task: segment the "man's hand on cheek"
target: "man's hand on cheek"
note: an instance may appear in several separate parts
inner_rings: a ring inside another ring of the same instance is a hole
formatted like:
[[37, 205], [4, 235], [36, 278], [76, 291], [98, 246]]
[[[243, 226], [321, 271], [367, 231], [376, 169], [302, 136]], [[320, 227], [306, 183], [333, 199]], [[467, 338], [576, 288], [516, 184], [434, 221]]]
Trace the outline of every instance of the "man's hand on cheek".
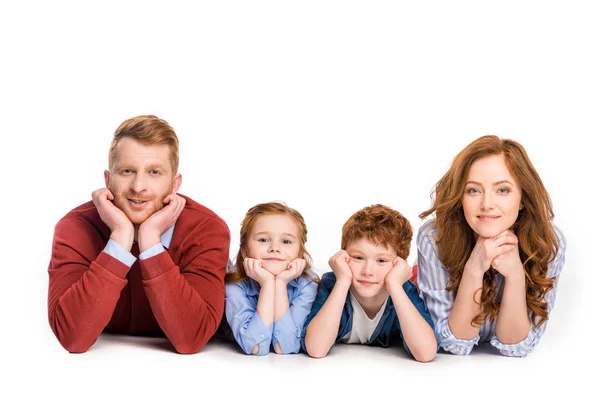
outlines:
[[185, 205], [185, 199], [173, 193], [166, 197], [163, 201], [165, 205], [162, 209], [153, 214], [145, 221], [140, 225], [138, 233], [138, 238], [140, 253], [160, 242], [160, 236], [175, 224]]
[[102, 188], [92, 192], [92, 199], [101, 219], [109, 228], [111, 232], [110, 238], [116, 242], [128, 251], [130, 252], [134, 237], [134, 229], [133, 225], [124, 212], [115, 206], [113, 202], [114, 196], [108, 188]]

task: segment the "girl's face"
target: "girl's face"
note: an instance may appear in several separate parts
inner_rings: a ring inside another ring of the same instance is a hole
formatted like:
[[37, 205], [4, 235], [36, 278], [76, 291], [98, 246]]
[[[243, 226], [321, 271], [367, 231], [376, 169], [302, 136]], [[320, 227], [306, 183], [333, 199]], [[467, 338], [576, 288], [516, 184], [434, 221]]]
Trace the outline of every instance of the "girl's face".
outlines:
[[261, 259], [263, 268], [275, 276], [284, 271], [290, 262], [297, 258], [301, 258], [300, 251], [300, 234], [298, 226], [291, 216], [284, 214], [268, 214], [257, 218], [251, 231], [248, 238], [245, 258]]
[[476, 234], [486, 238], [494, 237], [508, 229], [514, 224], [517, 219], [521, 205], [522, 193], [521, 188], [506, 166], [503, 155], [491, 155], [475, 161], [471, 166], [462, 199], [462, 205], [466, 221]]

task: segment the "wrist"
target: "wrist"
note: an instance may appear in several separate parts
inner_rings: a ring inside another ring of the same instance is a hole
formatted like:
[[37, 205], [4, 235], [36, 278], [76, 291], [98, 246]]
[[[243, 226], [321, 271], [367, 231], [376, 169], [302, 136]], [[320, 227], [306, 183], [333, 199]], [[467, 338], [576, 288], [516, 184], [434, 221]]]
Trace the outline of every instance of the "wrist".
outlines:
[[117, 243], [125, 249], [130, 252], [133, 243], [134, 237], [134, 233], [133, 229], [129, 230], [130, 229], [114, 229], [109, 238]]
[[483, 277], [485, 273], [485, 270], [479, 266], [478, 265], [474, 265], [468, 262], [465, 266], [461, 280], [465, 277], [474, 281], [479, 281], [477, 282], [483, 281]]
[[272, 275], [271, 276], [264, 278], [262, 278], [259, 282], [259, 284], [261, 287], [262, 288], [266, 286], [274, 286], [276, 281], [275, 279], [276, 277]]
[[140, 228], [138, 232], [138, 242], [140, 253], [144, 252], [156, 244], [160, 242], [160, 236], [159, 232], [147, 231]]
[[352, 277], [344, 276], [342, 276], [338, 278], [336, 276], [336, 281], [335, 286], [350, 288], [352, 281]]
[[504, 276], [505, 282], [507, 284], [524, 284], [525, 282], [525, 274], [523, 269], [521, 268], [516, 270], [511, 273]]

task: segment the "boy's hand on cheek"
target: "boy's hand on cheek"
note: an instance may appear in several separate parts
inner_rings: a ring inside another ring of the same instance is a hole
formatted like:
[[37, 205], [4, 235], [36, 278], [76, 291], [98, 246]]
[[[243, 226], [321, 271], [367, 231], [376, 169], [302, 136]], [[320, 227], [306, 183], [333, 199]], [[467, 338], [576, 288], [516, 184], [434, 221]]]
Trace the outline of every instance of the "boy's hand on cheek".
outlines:
[[351, 282], [353, 277], [351, 270], [349, 266], [350, 258], [349, 254], [344, 250], [340, 250], [329, 259], [329, 264], [336, 277], [338, 281], [346, 279]]
[[392, 267], [386, 276], [385, 281], [387, 288], [391, 285], [402, 285], [411, 278], [412, 274], [412, 269], [405, 260], [397, 256], [392, 262]]

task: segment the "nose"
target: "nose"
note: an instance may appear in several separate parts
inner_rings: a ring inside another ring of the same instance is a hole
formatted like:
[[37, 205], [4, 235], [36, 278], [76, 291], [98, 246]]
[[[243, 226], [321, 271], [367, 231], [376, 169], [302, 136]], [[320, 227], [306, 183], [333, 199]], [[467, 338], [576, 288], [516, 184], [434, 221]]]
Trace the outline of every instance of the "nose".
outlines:
[[374, 267], [372, 263], [368, 261], [366, 262], [365, 262], [361, 270], [361, 275], [366, 276], [371, 276], [373, 275]]
[[481, 196], [481, 200], [480, 207], [483, 210], [492, 209], [493, 207], [493, 194], [487, 191]]
[[268, 251], [271, 252], [275, 252], [279, 253], [280, 252], [279, 247], [278, 241], [272, 240], [268, 243], [270, 243]]
[[135, 193], [140, 193], [146, 190], [147, 189], [147, 185], [144, 174], [136, 173], [131, 183], [131, 190]]

